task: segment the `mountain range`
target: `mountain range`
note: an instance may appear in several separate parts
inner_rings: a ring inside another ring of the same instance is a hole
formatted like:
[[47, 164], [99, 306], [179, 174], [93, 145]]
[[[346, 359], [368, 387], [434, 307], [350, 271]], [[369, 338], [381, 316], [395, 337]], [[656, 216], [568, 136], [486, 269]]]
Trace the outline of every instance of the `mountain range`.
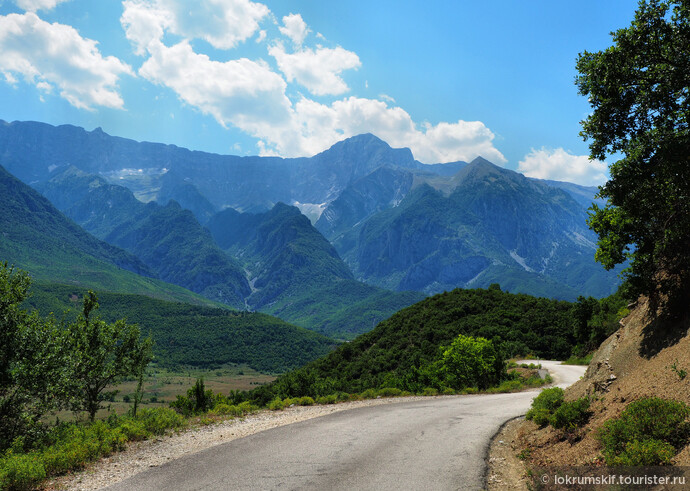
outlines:
[[0, 122], [0, 164], [48, 197], [62, 212], [101, 240], [123, 249], [144, 273], [171, 282], [232, 307], [261, 310], [307, 327], [344, 338], [371, 329], [377, 322], [426, 295], [462, 287], [483, 287], [499, 282], [504, 290], [570, 300], [580, 295], [606, 296], [617, 289], [616, 272], [607, 272], [594, 262], [596, 236], [586, 226], [586, 211], [597, 190], [573, 184], [531, 179], [478, 158], [473, 161], [426, 165], [415, 160], [409, 149], [395, 149], [369, 133], [350, 138], [313, 157], [297, 158], [223, 156], [154, 143], [141, 143], [67, 125], [57, 127], [35, 122]]

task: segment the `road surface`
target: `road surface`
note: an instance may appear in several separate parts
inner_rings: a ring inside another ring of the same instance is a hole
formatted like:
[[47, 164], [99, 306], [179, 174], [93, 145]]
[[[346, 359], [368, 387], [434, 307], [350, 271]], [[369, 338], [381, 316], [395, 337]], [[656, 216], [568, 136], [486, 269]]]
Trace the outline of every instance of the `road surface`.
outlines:
[[[354, 489], [405, 490], [481, 489], [486, 465], [485, 461], [490, 440], [504, 422], [525, 413], [537, 391], [506, 394], [452, 396], [353, 409], [265, 431], [187, 456], [141, 473], [108, 488], [112, 490], [292, 490], [350, 490]], [[556, 362], [539, 361], [552, 375], [556, 384], [562, 387], [572, 384], [582, 376], [586, 367], [564, 366]]]

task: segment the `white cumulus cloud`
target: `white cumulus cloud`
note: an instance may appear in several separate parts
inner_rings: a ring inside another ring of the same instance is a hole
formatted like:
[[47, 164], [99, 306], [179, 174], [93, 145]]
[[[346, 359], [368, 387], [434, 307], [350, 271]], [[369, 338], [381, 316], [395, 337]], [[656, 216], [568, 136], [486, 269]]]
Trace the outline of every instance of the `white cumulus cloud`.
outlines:
[[[125, 0], [121, 22], [137, 53], [147, 57], [138, 73], [143, 78], [174, 91], [182, 102], [216, 119], [223, 126], [233, 126], [258, 139], [257, 146], [261, 155], [302, 156], [315, 154], [345, 138], [369, 131], [396, 147], [410, 147], [417, 159], [427, 163], [470, 160], [480, 155], [501, 165], [506, 159], [493, 145], [494, 134], [481, 122], [458, 121], [454, 123], [419, 124], [390, 97], [380, 100], [350, 97], [324, 104], [303, 96], [293, 101], [287, 95], [288, 83], [298, 83], [316, 96], [337, 96], [350, 90], [341, 75], [343, 71], [360, 68], [361, 63], [357, 54], [342, 48], [302, 47], [309, 30], [299, 13], [285, 16], [280, 31], [292, 41], [294, 48], [289, 54], [280, 40], [269, 43], [268, 53], [274, 57], [282, 76], [262, 60], [237, 59], [219, 62], [193, 50], [192, 39], [204, 39], [218, 48], [226, 49], [256, 33], [259, 42], [266, 37], [258, 22], [270, 13], [264, 6], [245, 0], [204, 0], [190, 4], [177, 0]], [[170, 47], [166, 32], [184, 38]], [[244, 18], [246, 22], [228, 23], [231, 9], [236, 18]], [[224, 25], [228, 28], [221, 33], [218, 28]], [[207, 27], [202, 18], [211, 19]]]
[[204, 54], [195, 53], [187, 40], [170, 47], [159, 43], [151, 43], [148, 49], [151, 55], [140, 68], [139, 75], [154, 83], [168, 87], [175, 91], [181, 100], [207, 114], [211, 114], [223, 127], [231, 124], [255, 136], [262, 137], [268, 132], [286, 125], [290, 118], [291, 112], [290, 102], [285, 95], [286, 83], [279, 75], [271, 71], [265, 63], [256, 62], [245, 58], [223, 62], [214, 61]]
[[293, 53], [287, 53], [281, 43], [277, 43], [269, 48], [269, 54], [275, 58], [279, 68], [285, 75], [289, 82], [295, 81], [306, 88], [313, 94], [321, 96], [326, 95], [337, 95], [347, 92], [349, 88], [340, 75], [343, 70], [356, 69], [362, 65], [356, 54], [340, 47], [332, 48], [303, 49]]
[[592, 160], [586, 155], [574, 155], [561, 148], [551, 150], [543, 148], [539, 150], [532, 149], [518, 164], [518, 171], [529, 177], [561, 181], [566, 181], [588, 186], [601, 185], [607, 180], [607, 163], [597, 160]]
[[192, 3], [185, 0], [124, 0], [123, 5], [124, 9], [121, 21], [127, 36], [134, 43], [137, 54], [143, 54], [151, 41], [157, 41], [161, 39], [165, 31], [190, 39], [202, 39], [219, 49], [230, 49], [249, 38], [259, 30], [259, 22], [271, 12], [265, 5], [247, 0], [200, 0]]
[[328, 106], [304, 97], [295, 104], [289, 130], [282, 129], [280, 133], [266, 134], [263, 149], [273, 148], [272, 153], [289, 156], [310, 155], [320, 152], [342, 139], [362, 133], [372, 133], [395, 147], [409, 147], [416, 158], [425, 163], [432, 163], [462, 160], [469, 161], [480, 155], [498, 164], [504, 163], [507, 159], [492, 145], [493, 133], [480, 122], [441, 123], [437, 125], [423, 125], [420, 129], [407, 112], [399, 107], [390, 107], [383, 101], [363, 98], [351, 97], [336, 101]]
[[31, 12], [35, 12], [39, 10], [50, 10], [54, 8], [57, 4], [63, 3], [70, 0], [16, 0], [17, 6], [27, 11]]
[[119, 77], [124, 74], [133, 75], [131, 68], [116, 57], [111, 56], [103, 57], [97, 47], [97, 42], [89, 39], [82, 38], [73, 27], [56, 23], [49, 23], [42, 20], [34, 13], [30, 12], [25, 14], [10, 14], [6, 16], [0, 16], [0, 71], [9, 82], [16, 80], [15, 75], [19, 75], [45, 92], [49, 92], [56, 87], [61, 96], [77, 108], [92, 109], [95, 105], [122, 109], [124, 102], [118, 90]]
[[300, 14], [291, 14], [283, 17], [283, 26], [279, 27], [280, 32], [291, 40], [296, 47], [300, 47], [310, 31]]

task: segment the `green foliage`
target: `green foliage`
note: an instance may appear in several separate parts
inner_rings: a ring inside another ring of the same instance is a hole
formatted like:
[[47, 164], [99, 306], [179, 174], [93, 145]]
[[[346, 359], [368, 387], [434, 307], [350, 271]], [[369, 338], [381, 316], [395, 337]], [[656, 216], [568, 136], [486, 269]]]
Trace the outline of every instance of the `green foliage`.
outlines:
[[185, 422], [182, 417], [169, 408], [143, 409], [136, 418], [130, 416], [85, 424], [62, 424], [53, 428], [45, 438], [43, 444], [26, 453], [20, 453], [10, 450], [0, 457], [0, 489], [37, 489], [44, 478], [84, 468], [88, 463], [122, 449], [127, 441], [133, 441], [145, 439], [155, 435], [161, 435], [172, 429], [183, 427]]
[[189, 210], [183, 210], [174, 200], [163, 207], [154, 202], [145, 204], [138, 200], [129, 189], [118, 185], [109, 184], [102, 177], [89, 175], [72, 168], [68, 168], [41, 186], [41, 191], [68, 216], [89, 232], [115, 246], [121, 247], [141, 260], [155, 276], [166, 282], [182, 286], [213, 300], [238, 308], [244, 308], [244, 297], [251, 293], [242, 268], [216, 245], [208, 231], [201, 226]]
[[[200, 368], [212, 368], [229, 363], [246, 364], [259, 371], [271, 373], [280, 373], [303, 365], [329, 352], [335, 343], [330, 339], [316, 333], [287, 323], [275, 317], [260, 313], [236, 312], [224, 309], [169, 302], [139, 295], [98, 292], [101, 305], [99, 311], [104, 321], [113, 322], [125, 316], [129, 322], [138, 324], [142, 332], [149, 335], [154, 341], [153, 352], [158, 366], [174, 369], [189, 366]], [[43, 314], [73, 309], [77, 305], [73, 298], [80, 298], [85, 294], [82, 288], [50, 284], [36, 284], [32, 290], [32, 297], [25, 302], [27, 306], [37, 309]]]
[[590, 157], [603, 160], [609, 155], [623, 155], [622, 159], [609, 166], [611, 179], [599, 190], [599, 197], [608, 200], [604, 208], [594, 205], [591, 209], [589, 224], [599, 237], [596, 259], [607, 268], [629, 261], [630, 267], [625, 273], [630, 295], [647, 294], [655, 304], [665, 297], [672, 303], [667, 313], [678, 314], [688, 310], [687, 293], [690, 288], [690, 250], [687, 246], [690, 232], [690, 200], [688, 196], [690, 169], [687, 149], [690, 144], [690, 102], [688, 95], [690, 61], [686, 55], [690, 46], [690, 8], [685, 1], [661, 0], [641, 1], [630, 26], [613, 33], [613, 46], [595, 53], [584, 51], [577, 60], [578, 77], [576, 81], [580, 94], [588, 97], [593, 110], [583, 123], [581, 135], [590, 140]]
[[68, 352], [65, 348], [63, 332], [50, 320], [43, 320], [36, 314], [29, 314], [20, 308], [20, 304], [27, 296], [30, 283], [29, 277], [21, 271], [16, 271], [5, 263], [0, 263], [0, 451], [10, 446], [16, 437], [25, 437], [30, 440], [39, 436], [42, 431], [41, 417], [47, 412], [63, 405], [66, 399], [65, 388], [69, 378]]
[[225, 402], [217, 403], [208, 413], [212, 415], [219, 415], [236, 417], [240, 417], [253, 412], [259, 408], [253, 405], [247, 401], [235, 405]]
[[389, 387], [385, 387], [380, 389], [377, 392], [377, 397], [400, 397], [402, 393], [401, 389]]
[[591, 297], [587, 298], [580, 296], [573, 307], [573, 332], [576, 344], [573, 352], [576, 357], [581, 357], [597, 349], [601, 343], [620, 327], [619, 321], [628, 313], [626, 306], [628, 302], [623, 292], [620, 290], [614, 294], [599, 301]]
[[551, 416], [563, 403], [564, 399], [564, 390], [558, 387], [554, 387], [542, 390], [538, 396], [532, 401], [531, 408], [526, 414], [526, 419], [531, 420], [540, 426], [544, 426], [548, 423]]
[[0, 258], [31, 273], [33, 280], [67, 283], [78, 286], [83, 290], [91, 288], [148, 295], [172, 301], [185, 301], [190, 303], [208, 305], [212, 302], [183, 288], [151, 278], [153, 274], [141, 261], [125, 251], [97, 239], [61, 214], [51, 203], [32, 188], [15, 178], [0, 166], [0, 223], [3, 233], [0, 239]]
[[35, 454], [21, 454], [15, 455], [11, 453], [0, 459], [0, 489], [29, 490], [36, 489], [39, 483], [47, 477], [45, 466], [41, 459]]
[[315, 403], [314, 399], [308, 396], [304, 396], [304, 397], [299, 398], [297, 404], [301, 406], [310, 406], [314, 404]]
[[195, 385], [188, 389], [186, 396], [178, 395], [175, 402], [170, 403], [170, 406], [185, 416], [190, 416], [196, 414], [202, 414], [213, 408], [217, 401], [214, 397], [213, 391], [209, 389], [205, 389], [203, 378], [197, 378]]
[[650, 465], [667, 464], [679, 449], [688, 443], [690, 436], [690, 406], [682, 402], [652, 397], [631, 402], [618, 418], [607, 421], [600, 430], [598, 436], [603, 446], [603, 455], [608, 465]]
[[275, 398], [275, 399], [271, 401], [268, 405], [268, 409], [272, 410], [273, 411], [278, 411], [283, 409], [287, 406], [286, 405], [280, 398]]
[[460, 334], [453, 341], [448, 348], [442, 348], [442, 356], [439, 362], [438, 370], [444, 384], [453, 389], [462, 389], [468, 387], [476, 387], [484, 389], [496, 384], [505, 376], [505, 365], [503, 360], [497, 352], [492, 342], [484, 338], [475, 338]]
[[441, 391], [445, 386], [433, 364], [441, 357], [440, 346], [449, 346], [460, 335], [483, 338], [490, 341], [494, 347], [497, 364], [505, 358], [530, 352], [544, 359], [567, 358], [571, 353], [574, 343], [570, 303], [509, 293], [498, 290], [465, 290], [457, 289], [424, 300], [399, 312], [381, 323], [373, 330], [341, 345], [330, 354], [303, 367], [280, 376], [274, 383], [253, 390], [250, 397], [262, 406], [276, 397], [322, 396], [338, 392], [361, 393], [369, 389], [393, 387], [416, 394], [429, 386]]
[[553, 413], [549, 419], [549, 424], [557, 429], [562, 429], [566, 431], [572, 431], [585, 425], [591, 416], [591, 412], [589, 410], [590, 400], [585, 397], [573, 401], [563, 402]]
[[611, 461], [610, 465], [633, 466], [645, 466], [666, 465], [671, 464], [671, 459], [676, 455], [676, 449], [669, 443], [655, 439], [649, 439], [641, 441], [637, 440], [626, 443], [624, 451], [618, 455]]
[[98, 308], [97, 296], [92, 292], [88, 292], [84, 299], [83, 311], [76, 321], [67, 325], [65, 329], [65, 349], [70, 360], [69, 381], [70, 409], [87, 411], [92, 422], [104, 399], [108, 400], [112, 393], [104, 390], [122, 377], [139, 375], [152, 358], [151, 349], [151, 339], [140, 340], [139, 326], [127, 324], [122, 320], [109, 324], [97, 317], [92, 317], [92, 313]]
[[678, 376], [679, 380], [683, 380], [685, 379], [687, 375], [687, 371], [684, 369], [677, 366], [678, 361], [676, 360], [671, 364], [670, 369]]
[[589, 365], [593, 357], [593, 353], [588, 354], [582, 357], [574, 355], [563, 361], [562, 364], [567, 365], [582, 365], [586, 366]]

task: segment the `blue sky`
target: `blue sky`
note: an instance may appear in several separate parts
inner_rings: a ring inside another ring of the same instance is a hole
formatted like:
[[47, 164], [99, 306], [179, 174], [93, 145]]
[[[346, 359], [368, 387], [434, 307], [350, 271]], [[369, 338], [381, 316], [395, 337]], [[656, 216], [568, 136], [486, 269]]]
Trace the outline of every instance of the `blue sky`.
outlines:
[[586, 99], [576, 94], [574, 62], [579, 52], [603, 49], [611, 44], [610, 31], [629, 25], [638, 2], [632, 0], [530, 1], [354, 1], [144, 0], [0, 0], [0, 120], [38, 120], [54, 124], [72, 124], [142, 141], [154, 141], [223, 154], [310, 156], [346, 137], [370, 131], [396, 147], [409, 147], [420, 162], [431, 163], [474, 159], [477, 155], [530, 176], [570, 181], [590, 185], [603, 183], [606, 173], [604, 162], [589, 162], [587, 145], [579, 136], [579, 123], [590, 111]]

